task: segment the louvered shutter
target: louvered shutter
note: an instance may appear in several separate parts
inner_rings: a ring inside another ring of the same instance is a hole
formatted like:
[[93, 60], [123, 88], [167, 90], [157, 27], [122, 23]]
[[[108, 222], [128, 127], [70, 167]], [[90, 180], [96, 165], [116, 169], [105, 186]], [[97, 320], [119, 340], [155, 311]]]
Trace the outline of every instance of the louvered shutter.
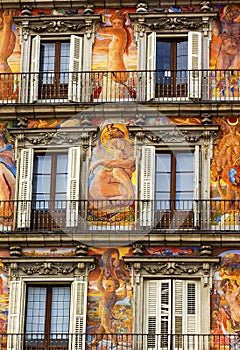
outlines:
[[175, 348], [181, 349], [185, 349], [186, 347], [190, 350], [194, 349], [195, 350], [198, 348], [198, 340], [197, 335], [199, 331], [199, 311], [197, 314], [197, 310], [199, 310], [198, 301], [198, 284], [194, 281], [175, 280], [173, 285], [174, 291], [173, 290], [174, 300], [173, 298], [174, 306], [173, 313], [174, 319], [173, 328], [173, 332], [175, 335], [174, 344], [175, 342]]
[[144, 327], [146, 330], [147, 338], [147, 349], [153, 349], [156, 347], [157, 339], [155, 335], [158, 333], [159, 324], [158, 323], [158, 312], [157, 308], [158, 304], [157, 296], [158, 288], [158, 282], [156, 281], [148, 281], [146, 285], [145, 293], [146, 299], [146, 303], [145, 305], [146, 309], [145, 316], [146, 314], [146, 319]]
[[199, 32], [189, 32], [188, 35], [188, 59], [189, 81], [188, 88], [189, 98], [192, 98], [197, 99], [201, 98], [201, 77], [202, 75], [200, 70], [201, 68], [201, 61], [202, 49], [201, 51], [202, 43], [201, 39], [202, 41], [201, 33]]
[[22, 149], [20, 155], [20, 163], [19, 178], [18, 201], [17, 224], [17, 228], [25, 228], [30, 227], [31, 213], [32, 186], [33, 166], [33, 158], [34, 152], [31, 148], [29, 149]]
[[147, 91], [147, 100], [154, 99], [155, 97], [155, 88], [156, 62], [156, 32], [152, 32], [148, 37], [147, 48], [147, 83], [147, 87], [146, 85]]
[[72, 342], [70, 342], [70, 350], [85, 350], [85, 343], [86, 321], [86, 316], [87, 294], [87, 282], [83, 281], [74, 281], [72, 285], [72, 293], [71, 308], [70, 331], [72, 338]]
[[140, 225], [149, 227], [153, 225], [154, 215], [154, 192], [155, 170], [155, 146], [143, 146], [142, 149], [141, 170], [141, 185], [140, 194], [141, 192], [140, 199]]
[[169, 336], [171, 328], [170, 318], [171, 310], [171, 297], [170, 280], [163, 280], [159, 281], [147, 281], [145, 289], [145, 312], [146, 318], [144, 328], [146, 328], [146, 332], [148, 335], [146, 349], [168, 349], [170, 346], [169, 340]]
[[67, 210], [66, 225], [69, 227], [73, 227], [78, 225], [79, 205], [79, 198], [80, 176], [80, 147], [71, 147], [68, 151], [68, 169], [67, 192]]
[[24, 320], [25, 298], [25, 284], [21, 281], [11, 281], [10, 284], [9, 305], [8, 324], [7, 350], [8, 349], [20, 350], [23, 349], [23, 340]]
[[71, 35], [70, 46], [70, 55], [69, 74], [68, 100], [75, 102], [82, 102], [84, 101], [83, 94], [83, 90], [82, 86], [83, 82], [82, 62], [82, 58], [83, 54], [82, 55], [83, 45], [83, 38], [79, 36]]
[[30, 79], [30, 103], [36, 102], [38, 99], [38, 88], [39, 78], [40, 58], [40, 36], [38, 35], [32, 39], [31, 59], [30, 74], [31, 74]]

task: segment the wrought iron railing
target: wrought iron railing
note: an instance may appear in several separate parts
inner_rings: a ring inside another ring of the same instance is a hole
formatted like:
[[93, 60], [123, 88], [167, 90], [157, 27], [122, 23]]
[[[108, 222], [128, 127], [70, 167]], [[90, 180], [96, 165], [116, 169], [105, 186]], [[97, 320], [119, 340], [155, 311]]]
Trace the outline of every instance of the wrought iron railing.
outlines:
[[89, 103], [131, 101], [145, 102], [149, 101], [164, 102], [175, 102], [200, 101], [204, 102], [211, 101], [239, 101], [240, 95], [240, 70], [168, 70], [115, 72], [101, 71], [63, 72], [17, 73], [0, 73], [0, 104], [17, 104], [46, 103], [50, 104], [63, 103]]
[[93, 333], [75, 334], [65, 334], [61, 333], [55, 334], [38, 333], [32, 334], [6, 334], [0, 333], [0, 348], [6, 350], [66, 350], [72, 349], [83, 350], [105, 350], [112, 349], [119, 350], [151, 350], [238, 350], [240, 347], [240, 341], [239, 336], [232, 334], [198, 334], [194, 333], [190, 334], [133, 334], [127, 333], [109, 334], [97, 334]]
[[240, 231], [240, 200], [157, 200], [153, 201], [147, 200], [88, 200], [61, 200], [51, 201], [47, 200], [33, 201], [6, 201], [0, 202], [0, 231], [48, 232], [55, 231], [77, 232], [88, 231], [116, 231], [139, 232], [152, 230], [172, 232], [177, 231]]

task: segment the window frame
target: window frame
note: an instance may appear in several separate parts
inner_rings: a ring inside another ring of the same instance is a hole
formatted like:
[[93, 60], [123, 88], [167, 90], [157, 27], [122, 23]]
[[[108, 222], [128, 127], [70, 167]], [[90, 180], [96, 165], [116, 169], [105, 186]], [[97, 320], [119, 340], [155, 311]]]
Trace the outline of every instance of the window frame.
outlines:
[[[67, 278], [51, 276], [51, 285], [60, 285], [67, 284], [71, 286], [70, 297], [70, 311], [69, 336], [72, 338], [67, 347], [70, 350], [78, 349], [85, 350], [85, 339], [87, 308], [87, 281], [78, 279], [77, 277], [71, 277]], [[9, 288], [9, 319], [8, 328], [7, 347], [23, 350], [24, 338], [26, 307], [26, 286], [32, 284], [49, 284], [49, 278], [43, 278], [39, 280], [39, 277], [32, 278], [26, 277], [22, 277], [15, 280], [10, 281]], [[75, 334], [82, 335], [76, 338]]]

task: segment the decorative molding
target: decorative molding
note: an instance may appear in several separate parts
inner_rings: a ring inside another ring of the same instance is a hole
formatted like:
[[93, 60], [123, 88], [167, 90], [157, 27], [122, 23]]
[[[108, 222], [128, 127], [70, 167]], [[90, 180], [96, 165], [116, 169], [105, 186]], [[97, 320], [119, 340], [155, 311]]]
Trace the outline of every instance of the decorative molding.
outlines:
[[27, 39], [28, 35], [41, 34], [59, 34], [74, 33], [81, 34], [85, 33], [87, 38], [91, 37], [92, 33], [94, 33], [96, 28], [96, 24], [101, 23], [101, 16], [88, 13], [91, 9], [89, 8], [85, 10], [88, 11], [82, 15], [70, 16], [43, 16], [37, 17], [23, 16], [15, 17], [14, 21], [22, 30], [22, 35], [25, 40]]
[[212, 18], [217, 18], [218, 14], [211, 11], [206, 11], [208, 7], [205, 3], [202, 7], [204, 10], [200, 13], [189, 13], [185, 12], [177, 13], [168, 13], [164, 12], [150, 13], [143, 12], [137, 13], [133, 13], [129, 14], [131, 19], [134, 24], [135, 32], [142, 36], [144, 32], [156, 31], [161, 32], [183, 32], [190, 31], [194, 30], [203, 31], [206, 36], [211, 26], [211, 22]]
[[80, 257], [73, 257], [69, 258], [63, 257], [50, 257], [46, 258], [38, 257], [27, 257], [29, 258], [20, 257], [4, 258], [2, 259], [6, 272], [8, 269], [9, 277], [14, 278], [28, 276], [45, 276], [49, 277], [54, 276], [87, 276], [89, 272], [95, 268], [95, 261], [94, 257], [82, 256]]
[[136, 255], [131, 257], [123, 257], [125, 264], [131, 272], [134, 279], [136, 283], [139, 283], [141, 279], [141, 276], [145, 278], [154, 275], [158, 277], [171, 276], [180, 276], [180, 275], [184, 278], [191, 276], [193, 276], [197, 278], [201, 278], [204, 286], [210, 285], [211, 276], [216, 269], [219, 264], [220, 258], [216, 258], [211, 256], [187, 257], [160, 257], [138, 256]]

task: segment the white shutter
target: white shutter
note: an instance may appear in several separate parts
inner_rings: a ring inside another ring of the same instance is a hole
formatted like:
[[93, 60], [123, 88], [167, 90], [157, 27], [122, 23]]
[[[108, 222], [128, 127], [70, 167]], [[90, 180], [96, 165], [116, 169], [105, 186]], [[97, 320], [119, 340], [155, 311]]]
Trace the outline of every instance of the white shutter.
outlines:
[[67, 209], [66, 226], [74, 227], [78, 225], [79, 203], [79, 197], [80, 175], [80, 147], [71, 147], [68, 151], [68, 171], [67, 194]]
[[199, 307], [198, 303], [199, 295], [198, 285], [196, 281], [177, 280], [173, 280], [173, 287], [174, 288], [173, 295], [174, 295], [173, 302], [173, 314], [174, 318], [173, 327], [173, 332], [175, 335], [175, 340], [174, 338], [175, 346], [179, 349], [185, 349], [186, 347], [190, 350], [194, 350], [198, 348], [198, 339], [197, 335], [199, 332]]
[[38, 89], [39, 77], [40, 57], [40, 36], [38, 35], [32, 39], [31, 60], [30, 75], [31, 73], [30, 82], [30, 103], [34, 102], [38, 100]]
[[147, 91], [147, 100], [154, 99], [155, 97], [155, 89], [156, 63], [156, 32], [152, 32], [148, 37], [147, 48], [147, 56], [148, 54], [147, 61], [147, 71], [151, 71], [147, 73], [147, 82], [146, 80], [147, 86], [146, 85]]
[[154, 281], [147, 281], [145, 288], [145, 312], [146, 318], [144, 324], [144, 330], [145, 328], [148, 335], [146, 347], [148, 349], [166, 349], [170, 348], [169, 340], [169, 336], [171, 329], [170, 317], [171, 313], [171, 297], [170, 280], [158, 280]]
[[18, 201], [17, 224], [17, 228], [23, 228], [30, 227], [31, 213], [32, 186], [33, 164], [33, 158], [34, 152], [31, 148], [29, 149], [22, 149], [20, 155], [20, 161], [19, 180]]
[[25, 284], [21, 281], [11, 281], [10, 284], [9, 303], [8, 326], [7, 349], [21, 350], [23, 347], [23, 340], [24, 320], [25, 298]]
[[201, 50], [202, 46], [202, 37], [200, 32], [189, 32], [188, 35], [188, 61], [189, 79], [188, 90], [189, 94], [189, 98], [194, 98], [198, 99], [201, 98], [201, 75], [202, 75], [200, 70], [201, 68], [201, 60], [202, 54]]
[[75, 280], [72, 284], [71, 305], [70, 328], [70, 335], [72, 338], [72, 342], [70, 342], [70, 350], [85, 350], [85, 343], [86, 321], [86, 316], [87, 294], [87, 282], [83, 281], [77, 281]]
[[140, 192], [141, 190], [140, 203], [140, 224], [143, 226], [152, 226], [154, 218], [154, 197], [155, 167], [155, 146], [143, 146], [142, 148], [141, 171], [141, 187]]
[[82, 84], [83, 80], [82, 71], [82, 59], [83, 53], [82, 55], [83, 45], [83, 38], [79, 36], [71, 35], [70, 48], [70, 55], [69, 74], [68, 100], [75, 102], [82, 102], [83, 100], [83, 96]]

